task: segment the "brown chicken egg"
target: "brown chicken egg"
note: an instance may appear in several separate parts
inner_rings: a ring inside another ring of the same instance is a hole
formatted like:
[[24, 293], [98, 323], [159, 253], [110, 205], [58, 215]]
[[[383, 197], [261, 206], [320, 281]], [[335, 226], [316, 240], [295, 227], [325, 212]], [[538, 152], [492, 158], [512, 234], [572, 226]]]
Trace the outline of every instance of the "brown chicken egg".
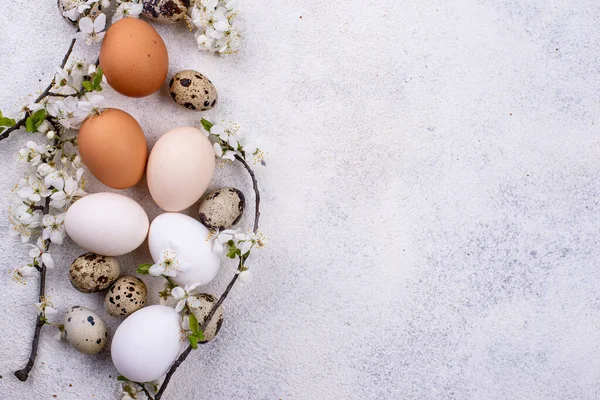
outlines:
[[144, 174], [148, 153], [145, 135], [140, 125], [130, 114], [118, 109], [106, 109], [99, 115], [90, 117], [82, 124], [77, 138], [80, 155], [82, 160], [97, 179], [108, 186], [117, 189], [122, 189], [130, 187], [138, 183]]
[[157, 91], [166, 79], [169, 61], [167, 49], [163, 40], [156, 30], [148, 23], [136, 18], [123, 18], [111, 26], [107, 31], [100, 50], [99, 61], [109, 85], [118, 92], [128, 97], [145, 97]]

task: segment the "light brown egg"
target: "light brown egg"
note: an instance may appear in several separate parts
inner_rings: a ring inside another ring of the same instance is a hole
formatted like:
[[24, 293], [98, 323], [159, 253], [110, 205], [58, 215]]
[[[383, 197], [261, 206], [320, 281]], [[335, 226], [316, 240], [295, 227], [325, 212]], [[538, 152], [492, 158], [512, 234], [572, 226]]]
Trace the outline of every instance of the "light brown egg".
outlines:
[[156, 30], [148, 23], [136, 18], [124, 18], [112, 25], [107, 31], [100, 50], [99, 61], [109, 85], [118, 92], [128, 97], [143, 97], [151, 94], [158, 90], [165, 80], [167, 75], [169, 62], [167, 49], [163, 40]]
[[91, 173], [100, 181], [110, 187], [117, 189], [129, 188], [139, 182], [144, 173], [148, 153], [145, 135], [139, 123], [129, 114], [119, 109], [106, 109], [99, 115], [88, 118], [81, 126], [77, 140], [81, 159], [88, 167]]

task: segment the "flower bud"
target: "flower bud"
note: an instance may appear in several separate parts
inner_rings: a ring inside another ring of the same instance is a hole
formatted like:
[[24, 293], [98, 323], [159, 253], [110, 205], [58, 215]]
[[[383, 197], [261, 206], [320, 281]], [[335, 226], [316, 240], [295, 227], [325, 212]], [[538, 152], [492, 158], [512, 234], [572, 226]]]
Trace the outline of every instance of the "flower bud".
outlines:
[[55, 136], [55, 132], [53, 131], [48, 131], [46, 135], [47, 139], [52, 140]]
[[65, 164], [69, 161], [67, 157], [65, 156], [64, 155], [61, 159], [61, 163]]
[[38, 132], [42, 133], [46, 133], [50, 128], [51, 127], [48, 121], [46, 120], [44, 120], [37, 129]]

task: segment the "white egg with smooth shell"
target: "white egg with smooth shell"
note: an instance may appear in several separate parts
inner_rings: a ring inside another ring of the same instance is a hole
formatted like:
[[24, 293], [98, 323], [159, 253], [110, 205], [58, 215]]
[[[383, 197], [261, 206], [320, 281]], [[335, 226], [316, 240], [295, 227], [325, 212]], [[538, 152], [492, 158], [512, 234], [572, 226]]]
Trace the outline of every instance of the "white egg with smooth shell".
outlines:
[[146, 238], [149, 226], [149, 219], [143, 208], [135, 201], [125, 196], [119, 194], [106, 192], [91, 194], [80, 199], [70, 206], [66, 213], [64, 225], [67, 233], [76, 244], [89, 251], [106, 256], [118, 256], [131, 252], [141, 245]]
[[119, 326], [114, 334], [111, 346], [111, 354], [113, 363], [119, 373], [131, 381], [140, 382], [149, 382], [157, 379], [164, 375], [177, 357], [181, 349], [182, 343], [180, 336], [180, 316], [173, 308], [160, 305], [153, 305], [138, 310], [125, 319]]
[[148, 187], [151, 195], [157, 205], [166, 211], [181, 211], [190, 207], [204, 194], [212, 178], [215, 167], [215, 156], [213, 148], [208, 138], [199, 129], [192, 127], [178, 127], [167, 132], [161, 136], [152, 149], [148, 161], [146, 173]]
[[210, 233], [199, 221], [186, 215], [178, 213], [164, 213], [155, 218], [152, 222], [148, 237], [148, 241], [150, 252], [155, 263], [158, 262], [165, 250], [177, 250], [176, 259], [189, 268], [183, 272], [178, 272], [174, 281], [181, 285], [187, 285], [197, 283], [204, 286], [214, 279], [219, 271], [220, 261], [219, 255], [213, 251], [212, 240], [207, 240]]

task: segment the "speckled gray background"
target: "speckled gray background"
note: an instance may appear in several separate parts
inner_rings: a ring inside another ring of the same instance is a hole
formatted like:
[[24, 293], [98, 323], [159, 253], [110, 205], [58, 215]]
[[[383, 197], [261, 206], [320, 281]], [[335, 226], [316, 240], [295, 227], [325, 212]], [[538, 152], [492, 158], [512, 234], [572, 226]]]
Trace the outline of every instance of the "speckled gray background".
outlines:
[[[235, 290], [226, 306], [226, 320], [218, 339], [194, 353], [174, 377], [168, 399], [598, 399], [600, 395], [600, 255], [598, 162], [600, 10], [597, 1], [512, 1], [480, 0], [344, 1], [241, 1], [245, 45], [240, 55], [221, 59], [197, 52], [192, 36], [181, 27], [157, 27], [170, 51], [170, 74], [192, 67], [209, 76], [219, 91], [220, 103], [216, 110], [201, 115], [178, 107], [169, 99], [166, 83], [159, 93], [143, 99], [128, 99], [107, 90], [110, 102], [137, 117], [152, 143], [170, 127], [197, 123], [199, 116], [235, 119], [268, 150], [268, 166], [257, 171], [264, 200], [262, 230], [271, 238], [270, 246], [253, 260], [255, 282]], [[11, 373], [26, 361], [34, 318], [35, 281], [23, 288], [11, 282], [9, 270], [25, 261], [25, 248], [7, 239], [0, 242], [0, 375], [0, 399], [113, 399], [117, 386], [108, 351], [91, 358], [53, 340], [50, 330], [44, 332], [38, 360], [30, 381], [19, 383]], [[10, 115], [51, 78], [50, 70], [60, 62], [73, 30], [59, 18], [53, 2], [18, 1], [3, 1], [0, 10], [0, 109]], [[100, 296], [82, 295], [67, 282], [67, 264], [82, 251], [69, 242], [56, 256], [58, 266], [49, 276], [49, 293], [61, 312], [78, 303], [100, 311], [113, 332], [119, 321], [103, 312]], [[13, 154], [28, 138], [21, 133], [0, 144], [2, 193], [8, 193], [20, 173]], [[233, 184], [248, 193], [249, 182], [238, 167], [219, 168], [213, 186]], [[125, 193], [142, 202], [152, 218], [159, 213], [143, 183]], [[120, 259], [128, 272], [149, 258], [146, 248]], [[218, 294], [231, 274], [225, 267], [208, 290]], [[97, 50], [77, 45], [74, 54], [94, 60]], [[105, 190], [98, 182], [91, 182], [90, 191]], [[7, 219], [2, 213], [0, 230], [6, 231]]]

